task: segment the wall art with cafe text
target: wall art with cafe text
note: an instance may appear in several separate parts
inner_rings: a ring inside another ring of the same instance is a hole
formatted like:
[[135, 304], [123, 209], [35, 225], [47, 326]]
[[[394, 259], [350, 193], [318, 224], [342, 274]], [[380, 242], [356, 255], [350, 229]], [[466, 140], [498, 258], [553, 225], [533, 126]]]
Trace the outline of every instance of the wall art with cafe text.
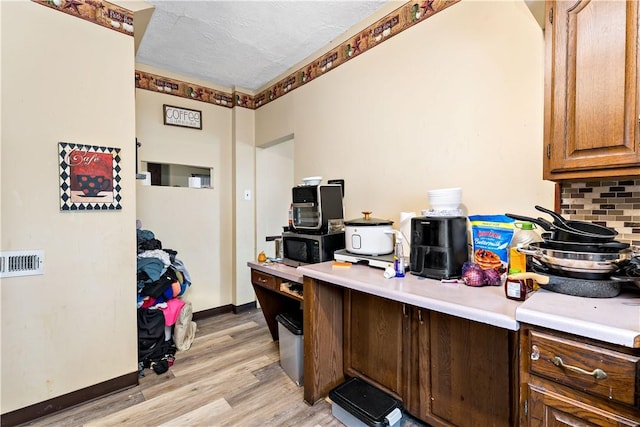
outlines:
[[60, 182], [60, 211], [83, 211], [106, 210], [118, 210], [122, 208], [121, 203], [120, 148], [84, 145], [64, 142], [59, 142], [58, 147]]

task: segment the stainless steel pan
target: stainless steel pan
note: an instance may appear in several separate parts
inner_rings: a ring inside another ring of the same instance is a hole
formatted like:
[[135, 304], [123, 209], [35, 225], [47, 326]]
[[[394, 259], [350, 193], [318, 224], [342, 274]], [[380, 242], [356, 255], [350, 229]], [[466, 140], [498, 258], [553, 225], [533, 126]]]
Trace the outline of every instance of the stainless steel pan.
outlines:
[[627, 250], [615, 253], [605, 252], [601, 253], [558, 250], [540, 247], [544, 244], [540, 242], [534, 242], [527, 246], [518, 248], [519, 252], [529, 255], [547, 267], [553, 272], [559, 274], [575, 278], [586, 279], [603, 279], [619, 269], [620, 265], [628, 261], [631, 257], [631, 251]]

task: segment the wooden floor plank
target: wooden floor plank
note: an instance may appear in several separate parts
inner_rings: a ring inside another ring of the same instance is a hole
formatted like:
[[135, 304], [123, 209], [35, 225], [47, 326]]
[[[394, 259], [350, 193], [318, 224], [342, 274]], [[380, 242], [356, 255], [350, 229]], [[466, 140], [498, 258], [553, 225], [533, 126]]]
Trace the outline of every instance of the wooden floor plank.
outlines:
[[[138, 386], [109, 395], [34, 421], [24, 425], [33, 427], [122, 426], [137, 426], [193, 427], [200, 426], [265, 427], [333, 427], [342, 425], [331, 413], [331, 404], [324, 400], [310, 406], [303, 401], [303, 388], [296, 385], [280, 366], [278, 343], [273, 342], [261, 311], [256, 309], [239, 314], [227, 313], [198, 321], [196, 336], [189, 350], [177, 352], [174, 364], [167, 372], [159, 375], [146, 368]], [[424, 425], [409, 418], [401, 424], [406, 427]]]
[[160, 427], [171, 427], [180, 426], [201, 427], [211, 426], [215, 424], [212, 420], [217, 416], [232, 410], [231, 406], [225, 401], [227, 400], [221, 398], [185, 414], [160, 425]]
[[246, 372], [222, 381], [216, 377], [206, 378], [198, 382], [180, 387], [169, 393], [163, 393], [136, 405], [103, 418], [97, 419], [87, 425], [92, 426], [104, 426], [127, 425], [133, 424], [138, 425], [152, 426], [162, 424], [207, 404], [216, 399], [223, 398], [225, 394], [248, 384], [258, 384], [257, 378]]

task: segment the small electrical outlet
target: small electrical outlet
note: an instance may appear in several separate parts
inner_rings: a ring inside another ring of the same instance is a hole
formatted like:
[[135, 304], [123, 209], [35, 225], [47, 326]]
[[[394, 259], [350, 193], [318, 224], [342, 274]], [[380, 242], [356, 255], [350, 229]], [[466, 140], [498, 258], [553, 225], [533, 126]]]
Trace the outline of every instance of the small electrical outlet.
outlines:
[[247, 201], [251, 200], [251, 190], [245, 190], [244, 193], [244, 200], [248, 200]]

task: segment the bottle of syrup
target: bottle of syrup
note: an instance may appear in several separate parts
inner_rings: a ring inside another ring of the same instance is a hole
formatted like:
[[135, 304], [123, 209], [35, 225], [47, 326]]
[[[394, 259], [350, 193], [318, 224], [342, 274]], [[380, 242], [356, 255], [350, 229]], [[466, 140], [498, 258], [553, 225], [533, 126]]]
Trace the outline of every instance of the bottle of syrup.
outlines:
[[521, 272], [520, 269], [511, 268], [509, 271], [509, 275], [505, 283], [505, 296], [509, 299], [520, 301], [524, 301], [529, 295], [533, 290], [533, 283], [532, 279], [515, 279], [510, 276]]

